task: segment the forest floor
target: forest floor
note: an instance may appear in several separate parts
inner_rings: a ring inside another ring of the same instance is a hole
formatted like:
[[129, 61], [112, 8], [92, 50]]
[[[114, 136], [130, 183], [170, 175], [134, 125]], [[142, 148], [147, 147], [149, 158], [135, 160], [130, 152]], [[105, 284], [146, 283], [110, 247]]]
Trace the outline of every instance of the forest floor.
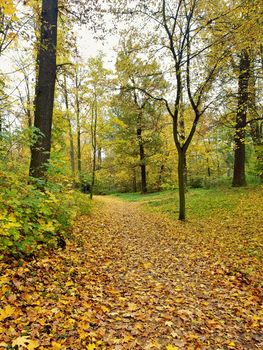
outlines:
[[263, 227], [260, 196], [254, 191], [239, 203], [234, 213], [226, 211], [222, 214], [183, 223], [174, 220], [161, 213], [146, 211], [141, 203], [126, 202], [120, 199], [106, 196], [94, 199], [96, 204], [91, 216], [80, 217], [73, 231], [74, 240], [69, 241], [65, 250], [53, 251], [40, 259], [11, 265], [0, 263], [0, 349], [70, 349], [75, 350], [89, 349], [139, 349], [184, 350], [263, 349], [262, 327], [263, 323], [262, 294], [262, 236], [258, 230]]

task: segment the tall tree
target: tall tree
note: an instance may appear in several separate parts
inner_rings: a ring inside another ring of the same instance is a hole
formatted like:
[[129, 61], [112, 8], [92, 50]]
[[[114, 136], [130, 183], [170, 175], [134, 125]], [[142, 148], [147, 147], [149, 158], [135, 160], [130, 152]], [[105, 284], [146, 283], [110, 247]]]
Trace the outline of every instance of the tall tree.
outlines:
[[44, 178], [47, 168], [48, 162], [50, 158], [52, 121], [53, 111], [54, 97], [56, 70], [56, 59], [57, 37], [58, 2], [58, 0], [42, 0], [41, 21], [40, 38], [40, 42], [37, 59], [38, 69], [37, 79], [35, 93], [35, 103], [34, 101], [35, 113], [34, 126], [38, 131], [38, 136], [36, 141], [33, 145], [31, 149], [30, 175], [36, 178]]
[[249, 91], [254, 72], [252, 68], [253, 64], [253, 57], [257, 49], [259, 51], [259, 46], [252, 44], [252, 40], [257, 40], [258, 36], [257, 28], [259, 31], [259, 13], [261, 6], [258, 0], [255, 0], [252, 5], [249, 1], [240, 2], [236, 1], [240, 5], [238, 10], [239, 16], [238, 15], [233, 24], [239, 27], [236, 32], [233, 42], [233, 46], [234, 52], [239, 52], [238, 56], [239, 60], [238, 69], [238, 82], [237, 105], [234, 141], [235, 145], [234, 152], [234, 167], [232, 184], [236, 187], [246, 185], [245, 160], [246, 162], [246, 132], [247, 126], [250, 122], [248, 118], [249, 107], [251, 106], [252, 95]]
[[94, 90], [93, 101], [91, 107], [91, 121], [90, 125], [91, 127], [91, 134], [92, 154], [92, 167], [91, 180], [90, 195], [90, 199], [93, 199], [94, 188], [95, 184], [96, 169], [97, 161], [97, 134], [98, 114], [98, 98], [96, 89]]
[[[107, 88], [108, 84], [107, 80], [109, 72], [104, 66], [102, 56], [99, 55], [88, 60], [86, 76], [83, 79], [83, 95], [82, 100], [88, 107], [87, 117], [89, 114], [91, 118], [86, 118], [86, 123], [89, 127], [90, 132], [91, 154], [91, 175], [90, 197], [92, 200], [95, 187], [96, 173], [99, 167], [102, 149], [99, 143], [100, 135], [102, 131], [103, 125], [104, 111], [107, 104], [107, 100], [109, 97], [109, 92]], [[83, 129], [85, 129], [85, 125], [83, 125]], [[107, 91], [107, 97], [105, 96]]]
[[147, 173], [146, 169], [148, 160], [150, 156], [150, 149], [159, 138], [159, 134], [158, 130], [160, 117], [160, 102], [154, 101], [148, 96], [137, 89], [137, 86], [153, 93], [159, 93], [167, 87], [167, 83], [164, 79], [157, 63], [154, 59], [151, 63], [144, 61], [137, 52], [140, 48], [139, 43], [134, 43], [133, 34], [127, 37], [125, 32], [125, 38], [122, 42], [122, 46], [117, 59], [116, 66], [118, 79], [117, 82], [121, 91], [118, 97], [115, 101], [115, 106], [119, 105], [120, 110], [122, 115], [121, 118], [126, 124], [130, 134], [129, 137], [134, 138], [134, 143], [138, 149], [137, 153], [139, 160], [141, 190], [142, 194], [147, 192]]
[[[145, 38], [152, 37], [152, 46], [150, 41], [146, 42], [146, 47], [153, 46], [150, 50], [150, 54], [158, 57], [156, 52], [165, 52], [164, 56], [159, 57], [162, 70], [164, 74], [169, 75], [168, 79], [173, 90], [167, 97], [163, 96], [158, 96], [141, 86], [136, 86], [136, 89], [141, 91], [152, 98], [163, 102], [168, 112], [172, 119], [173, 127], [173, 136], [178, 155], [179, 212], [179, 219], [184, 221], [186, 216], [185, 205], [185, 165], [186, 153], [190, 145], [201, 117], [210, 105], [209, 94], [214, 80], [220, 67], [220, 64], [225, 54], [220, 45], [223, 38], [219, 37], [214, 37], [210, 30], [210, 26], [214, 27], [217, 20], [220, 15], [215, 13], [205, 4], [197, 0], [190, 1], [182, 0], [163, 0], [157, 3], [143, 1], [137, 4], [135, 11], [140, 16], [144, 16], [153, 23], [154, 33], [150, 32]], [[181, 135], [182, 113], [182, 101], [191, 106], [193, 113], [193, 118], [192, 123], [188, 130], [188, 134]], [[196, 79], [191, 79], [195, 75]], [[212, 18], [208, 21], [207, 22], [207, 18]], [[202, 61], [202, 67], [199, 66]]]
[[233, 180], [232, 184], [236, 187], [246, 185], [245, 170], [245, 140], [247, 121], [248, 97], [248, 88], [250, 68], [250, 58], [248, 50], [242, 50], [240, 57], [239, 67], [238, 88], [238, 97], [236, 118], [235, 129], [235, 148]]

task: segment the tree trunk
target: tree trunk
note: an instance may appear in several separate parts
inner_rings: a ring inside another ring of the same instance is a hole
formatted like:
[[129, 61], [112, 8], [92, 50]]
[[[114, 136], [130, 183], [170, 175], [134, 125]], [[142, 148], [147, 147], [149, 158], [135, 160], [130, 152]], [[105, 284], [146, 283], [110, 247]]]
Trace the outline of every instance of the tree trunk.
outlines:
[[101, 169], [102, 161], [102, 151], [101, 147], [99, 147], [97, 153], [97, 170], [100, 170]]
[[207, 173], [208, 177], [211, 177], [211, 169], [209, 163], [209, 158], [206, 158], [207, 164]]
[[36, 142], [32, 145], [31, 150], [30, 175], [36, 178], [44, 178], [50, 157], [52, 120], [53, 112], [54, 97], [56, 70], [56, 58], [57, 36], [58, 0], [42, 0], [41, 25], [40, 43], [37, 60], [38, 66], [38, 71], [34, 102], [35, 114], [34, 127], [38, 129], [40, 134], [38, 137]]
[[66, 111], [66, 118], [68, 122], [69, 127], [69, 131], [70, 149], [70, 157], [71, 171], [73, 179], [75, 179], [75, 161], [74, 142], [72, 129], [70, 117], [69, 112], [68, 94], [67, 85], [66, 76], [64, 73], [64, 95]]
[[81, 162], [81, 138], [80, 119], [80, 108], [79, 97], [79, 93], [78, 88], [79, 90], [78, 74], [76, 70], [75, 86], [76, 90], [75, 100], [76, 106], [76, 113], [77, 131], [77, 164], [79, 179], [81, 180], [82, 165]]
[[185, 219], [186, 214], [185, 201], [185, 156], [186, 156], [184, 151], [182, 149], [178, 149], [178, 175], [179, 195], [179, 220], [180, 220], [184, 221]]
[[240, 57], [239, 71], [238, 88], [238, 107], [236, 116], [235, 135], [234, 140], [235, 144], [234, 159], [234, 171], [232, 185], [235, 187], [246, 186], [245, 169], [245, 142], [246, 130], [245, 132], [247, 118], [248, 98], [248, 85], [249, 79], [250, 59], [247, 50], [243, 50]]
[[74, 180], [73, 181], [75, 184], [75, 157], [74, 146], [74, 142], [72, 128], [70, 119], [68, 119], [69, 126], [69, 130], [70, 148], [70, 156], [71, 170], [72, 176]]
[[[185, 124], [184, 120], [185, 108], [183, 102], [183, 97], [181, 94], [181, 108], [179, 122], [179, 126], [178, 124], [179, 130], [179, 136], [180, 144], [182, 145], [184, 144], [186, 139], [185, 134]], [[187, 169], [186, 154], [184, 154], [184, 184], [186, 190], [187, 188]]]
[[136, 172], [136, 168], [133, 168], [132, 184], [133, 192], [137, 192], [137, 185]]
[[160, 168], [158, 179], [157, 186], [157, 191], [160, 192], [161, 190], [162, 181], [163, 175], [165, 169], [165, 165], [163, 163]]
[[137, 129], [137, 138], [139, 145], [140, 164], [141, 174], [141, 192], [143, 193], [147, 193], [147, 182], [146, 167], [146, 163], [145, 165], [146, 160], [144, 146], [142, 138], [142, 130], [139, 126]]
[[94, 187], [95, 183], [96, 169], [97, 146], [97, 124], [98, 114], [97, 97], [95, 93], [95, 102], [93, 107], [92, 108], [92, 113], [91, 128], [92, 148], [93, 152], [92, 169], [92, 175], [90, 193], [90, 199], [94, 198], [93, 197]]

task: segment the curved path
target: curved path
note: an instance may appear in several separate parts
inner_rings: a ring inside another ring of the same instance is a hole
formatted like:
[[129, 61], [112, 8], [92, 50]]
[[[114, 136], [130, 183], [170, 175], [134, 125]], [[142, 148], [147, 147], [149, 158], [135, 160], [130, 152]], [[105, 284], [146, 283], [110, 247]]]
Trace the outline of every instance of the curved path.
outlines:
[[30, 338], [38, 340], [39, 349], [67, 350], [100, 349], [137, 349], [186, 350], [263, 349], [263, 340], [260, 328], [262, 310], [257, 289], [250, 286], [237, 275], [231, 274], [217, 256], [220, 249], [213, 249], [213, 243], [216, 238], [213, 232], [204, 239], [204, 228], [200, 225], [195, 227], [168, 219], [160, 214], [147, 213], [138, 204], [125, 202], [111, 197], [100, 197], [95, 199], [97, 205], [91, 216], [79, 218], [74, 230], [74, 242], [68, 244], [66, 250], [57, 252], [43, 259], [13, 270], [13, 281], [14, 305], [20, 304], [20, 309], [16, 311], [16, 322], [10, 318], [6, 318], [5, 335], [0, 336], [0, 341], [7, 343], [26, 329], [30, 329]]
[[98, 211], [92, 217], [87, 219], [85, 232], [80, 226], [81, 236], [86, 234], [85, 246], [88, 261], [95, 261], [90, 266], [95, 289], [91, 298], [99, 304], [105, 304], [105, 309], [101, 316], [102, 334], [101, 338], [107, 345], [107, 349], [165, 349], [168, 344], [172, 345], [177, 349], [260, 349], [263, 340], [260, 335], [259, 328], [251, 326], [257, 312], [256, 307], [261, 308], [257, 298], [246, 285], [241, 285], [239, 281], [225, 271], [210, 254], [209, 247], [203, 241], [202, 230], [198, 227], [190, 232], [185, 232], [185, 225], [168, 219], [161, 215], [146, 212], [141, 209], [139, 204], [126, 202], [110, 197], [101, 197], [97, 199], [100, 203]]

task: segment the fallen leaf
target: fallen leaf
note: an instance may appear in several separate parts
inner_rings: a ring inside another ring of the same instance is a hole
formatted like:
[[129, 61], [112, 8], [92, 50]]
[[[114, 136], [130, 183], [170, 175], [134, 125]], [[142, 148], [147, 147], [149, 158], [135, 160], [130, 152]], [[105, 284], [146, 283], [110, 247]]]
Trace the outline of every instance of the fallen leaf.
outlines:
[[0, 310], [0, 321], [1, 321], [13, 315], [15, 311], [15, 308], [11, 307], [13, 306], [8, 305], [7, 306]]

